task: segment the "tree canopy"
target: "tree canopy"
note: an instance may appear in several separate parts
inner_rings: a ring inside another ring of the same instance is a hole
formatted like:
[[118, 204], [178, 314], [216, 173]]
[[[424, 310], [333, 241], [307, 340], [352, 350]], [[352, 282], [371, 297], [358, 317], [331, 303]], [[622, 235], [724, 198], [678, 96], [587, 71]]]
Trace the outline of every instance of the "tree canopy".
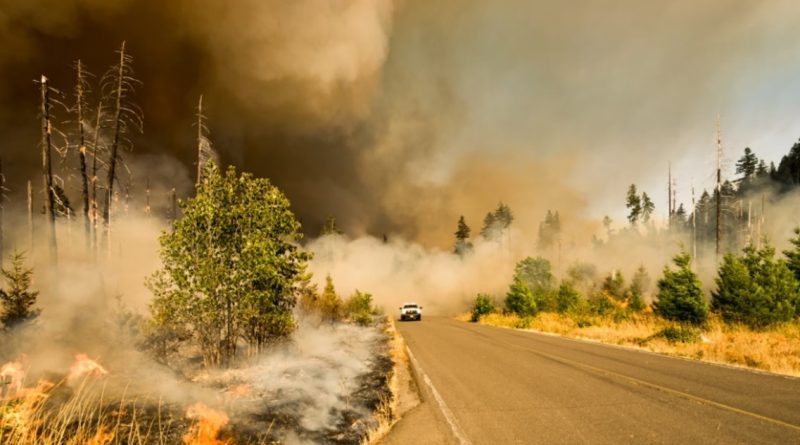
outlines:
[[204, 167], [203, 179], [198, 185], [196, 197], [180, 202], [182, 217], [175, 222], [173, 229], [160, 236], [162, 268], [150, 277], [147, 284], [155, 296], [150, 307], [155, 327], [159, 330], [184, 334], [199, 346], [207, 365], [230, 364], [235, 357], [238, 340], [244, 340], [257, 350], [269, 342], [288, 335], [295, 326], [292, 312], [296, 299], [297, 285], [301, 280], [309, 254], [300, 250], [296, 243], [301, 237], [299, 224], [291, 211], [288, 199], [266, 179], [256, 178], [246, 173], [239, 175], [232, 166], [223, 175], [212, 161]]

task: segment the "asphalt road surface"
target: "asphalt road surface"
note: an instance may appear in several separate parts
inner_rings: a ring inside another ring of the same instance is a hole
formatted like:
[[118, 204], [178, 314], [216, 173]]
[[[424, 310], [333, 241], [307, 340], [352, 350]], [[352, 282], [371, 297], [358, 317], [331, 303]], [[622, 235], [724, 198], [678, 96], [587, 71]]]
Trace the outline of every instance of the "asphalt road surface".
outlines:
[[633, 350], [552, 336], [472, 324], [445, 318], [424, 317], [422, 322], [398, 322], [398, 328], [407, 343], [423, 402], [398, 423], [383, 444], [599, 444], [648, 443], [690, 444], [800, 444], [800, 379], [785, 377], [657, 355]]

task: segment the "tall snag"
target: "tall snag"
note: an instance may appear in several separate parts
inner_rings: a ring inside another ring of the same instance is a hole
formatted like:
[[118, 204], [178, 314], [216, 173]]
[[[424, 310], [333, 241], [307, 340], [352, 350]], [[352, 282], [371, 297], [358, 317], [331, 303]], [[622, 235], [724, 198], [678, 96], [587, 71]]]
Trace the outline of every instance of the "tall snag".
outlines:
[[130, 148], [133, 144], [125, 137], [133, 130], [142, 131], [143, 122], [141, 110], [131, 102], [130, 97], [135, 91], [135, 86], [142, 83], [133, 77], [132, 56], [126, 53], [124, 41], [118, 51], [119, 57], [118, 63], [112, 66], [103, 77], [102, 82], [103, 97], [111, 103], [111, 118], [110, 125], [113, 131], [109, 153], [106, 198], [103, 211], [103, 223], [109, 231], [111, 199], [114, 194], [114, 183], [117, 179], [117, 165], [120, 160], [119, 152], [122, 147]]
[[196, 117], [197, 135], [197, 180], [196, 184], [198, 187], [202, 180], [202, 175], [205, 165], [209, 160], [213, 159], [213, 155], [211, 143], [208, 137], [208, 129], [206, 125], [206, 118], [203, 112], [203, 96], [201, 95], [198, 102]]
[[103, 110], [102, 103], [99, 103], [96, 112], [94, 131], [94, 136], [92, 146], [92, 165], [90, 195], [90, 225], [92, 245], [96, 249], [96, 238], [98, 215], [98, 202], [97, 198], [98, 178], [98, 153], [100, 149], [101, 118], [103, 115]]
[[5, 190], [6, 192], [5, 183], [5, 175], [4, 177], [2, 158], [0, 158], [0, 266], [2, 266], [4, 258], [4, 212]]
[[52, 137], [51, 114], [52, 105], [50, 99], [50, 90], [48, 78], [42, 75], [40, 83], [41, 103], [42, 135], [41, 145], [42, 153], [43, 180], [45, 195], [45, 212], [49, 222], [50, 230], [50, 242], [51, 254], [54, 261], [57, 257], [56, 219], [55, 198], [55, 194], [53, 186], [52, 161]]
[[89, 92], [89, 84], [86, 77], [92, 75], [85, 71], [86, 70], [80, 59], [76, 63], [75, 67], [76, 73], [76, 82], [74, 90], [75, 98], [75, 104], [72, 110], [76, 117], [77, 133], [78, 140], [77, 145], [79, 155], [80, 167], [82, 200], [83, 206], [85, 235], [87, 246], [90, 244], [91, 224], [90, 213], [89, 190], [86, 153], [87, 149], [86, 142], [86, 136], [85, 114], [87, 110], [87, 95]]

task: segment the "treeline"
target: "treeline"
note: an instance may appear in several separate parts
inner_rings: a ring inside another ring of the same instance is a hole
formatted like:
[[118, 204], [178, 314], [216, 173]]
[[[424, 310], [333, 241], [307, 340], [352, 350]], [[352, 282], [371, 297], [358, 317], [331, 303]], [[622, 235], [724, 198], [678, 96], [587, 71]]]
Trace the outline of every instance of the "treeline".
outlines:
[[[619, 322], [643, 311], [651, 311], [661, 318], [689, 325], [701, 326], [707, 321], [709, 312], [717, 313], [724, 322], [745, 325], [752, 329], [763, 329], [800, 318], [800, 228], [790, 242], [794, 247], [783, 252], [784, 258], [777, 258], [775, 250], [765, 239], [760, 248], [750, 245], [737, 254], [726, 253], [718, 270], [709, 304], [698, 276], [691, 268], [692, 258], [685, 250], [673, 257], [673, 268], [665, 267], [652, 292], [650, 279], [644, 267], [638, 267], [628, 286], [620, 271], [614, 271], [599, 281], [595, 266], [583, 263], [572, 266], [559, 282], [554, 275], [549, 261], [541, 257], [528, 257], [517, 263], [511, 283], [502, 303], [502, 312], [520, 316], [522, 327], [530, 324], [530, 318], [541, 312], [554, 312], [576, 316], [580, 323], [590, 323], [586, 315], [608, 316]], [[478, 321], [481, 317], [497, 310], [492, 296], [480, 293], [476, 298], [472, 308], [472, 321]], [[652, 304], [646, 303], [652, 293]]]

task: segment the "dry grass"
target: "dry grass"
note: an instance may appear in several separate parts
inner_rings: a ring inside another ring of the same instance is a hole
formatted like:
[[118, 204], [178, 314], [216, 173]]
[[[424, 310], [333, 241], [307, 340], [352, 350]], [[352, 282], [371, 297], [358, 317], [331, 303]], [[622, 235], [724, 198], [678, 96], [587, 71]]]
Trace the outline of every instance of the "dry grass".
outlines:
[[[564, 336], [638, 348], [654, 352], [713, 362], [742, 366], [788, 375], [800, 376], [800, 323], [796, 322], [761, 332], [753, 331], [745, 327], [729, 325], [713, 317], [700, 333], [698, 341], [690, 342], [668, 341], [660, 332], [676, 325], [648, 313], [632, 316], [626, 320], [616, 321], [609, 317], [565, 315], [550, 313], [541, 313], [535, 317], [523, 319], [514, 315], [491, 314], [481, 318], [481, 324], [559, 334]], [[470, 314], [463, 314], [457, 318], [468, 322]]]
[[136, 400], [109, 401], [105, 399], [103, 386], [81, 384], [77, 389], [70, 388], [64, 383], [54, 384], [46, 380], [39, 380], [35, 386], [26, 388], [0, 399], [0, 443], [8, 445], [66, 445], [154, 444], [168, 444], [175, 443], [174, 425], [168, 416], [160, 416], [162, 407], [156, 404], [156, 415], [143, 415], [145, 407]]
[[377, 409], [374, 413], [375, 425], [367, 431], [367, 434], [360, 444], [364, 445], [371, 445], [379, 443], [390, 431], [392, 427], [398, 420], [400, 385], [399, 378], [400, 372], [398, 372], [401, 367], [408, 367], [408, 359], [404, 341], [397, 331], [393, 320], [390, 317], [387, 325], [386, 332], [390, 337], [389, 345], [393, 368], [389, 380], [390, 397], [382, 399]]

